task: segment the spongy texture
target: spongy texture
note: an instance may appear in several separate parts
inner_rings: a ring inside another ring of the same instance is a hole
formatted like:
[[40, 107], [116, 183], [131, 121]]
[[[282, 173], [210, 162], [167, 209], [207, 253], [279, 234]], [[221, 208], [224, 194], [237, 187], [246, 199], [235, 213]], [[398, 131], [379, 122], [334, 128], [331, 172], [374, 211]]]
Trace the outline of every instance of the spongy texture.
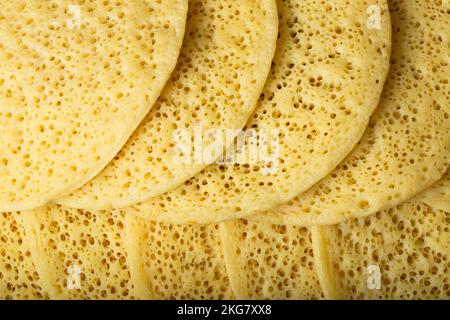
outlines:
[[[254, 130], [258, 136], [264, 130], [280, 129], [271, 139], [276, 144], [268, 143], [274, 149], [280, 149], [275, 161], [226, 165], [212, 165], [204, 169], [201, 173], [174, 190], [130, 209], [130, 213], [153, 219], [176, 223], [195, 222], [214, 222], [248, 215], [263, 210], [268, 210], [289, 200], [310, 187], [336, 167], [351, 150], [361, 137], [378, 102], [389, 65], [390, 41], [390, 22], [386, 1], [369, 2], [380, 6], [381, 21], [380, 30], [367, 28], [369, 1], [340, 1], [327, 2], [290, 0], [278, 2], [280, 33], [272, 69], [255, 113], [245, 127]], [[268, 146], [260, 144], [260, 149]], [[269, 175], [265, 169], [272, 171]]]
[[222, 245], [218, 225], [175, 225], [149, 222], [136, 217], [129, 216], [128, 230], [130, 247], [135, 247], [130, 252], [130, 260], [137, 266], [131, 266], [133, 281], [138, 287], [147, 286], [139, 292], [147, 292], [148, 296], [143, 298], [160, 299], [194, 299], [198, 300], [211, 299], [233, 299], [234, 297], [228, 278], [227, 272], [222, 254]]
[[368, 215], [394, 206], [416, 195], [439, 179], [446, 172], [450, 159], [450, 89], [448, 84], [450, 71], [449, 43], [450, 29], [450, 18], [448, 1], [414, 0], [390, 1], [391, 16], [393, 27], [393, 44], [391, 68], [380, 105], [372, 119], [368, 129], [358, 147], [327, 177], [308, 191], [287, 204], [278, 208], [269, 214], [257, 217], [267, 222], [295, 224], [304, 226], [313, 225], [334, 224], [352, 217]]
[[125, 217], [119, 213], [106, 211], [90, 212], [66, 208], [54, 204], [25, 213], [23, 218], [28, 220], [26, 224], [28, 236], [35, 242], [40, 249], [33, 257], [40, 270], [45, 270], [45, 279], [51, 286], [50, 298], [55, 299], [135, 299], [134, 286], [131, 282], [127, 259], [127, 246], [125, 230]]
[[[397, 207], [365, 218], [354, 219], [336, 226], [316, 227], [324, 243], [322, 247], [329, 251], [322, 256], [328, 256], [330, 261], [323, 261], [324, 265], [332, 267], [330, 281], [323, 283], [330, 295], [326, 298], [341, 299], [450, 299], [450, 214], [443, 211], [436, 210], [416, 200], [412, 200]], [[379, 288], [377, 281], [377, 267], [380, 271]], [[315, 236], [312, 241], [317, 241]]]
[[261, 223], [252, 223], [246, 220], [236, 220], [221, 224], [221, 233], [224, 250], [224, 255], [228, 272], [233, 289], [238, 299], [318, 299], [322, 297], [322, 292], [316, 273], [309, 229], [292, 226], [280, 226]]
[[23, 214], [13, 213], [0, 213], [0, 299], [20, 299], [48, 299], [49, 296], [42, 284], [42, 280], [33, 261], [32, 252], [33, 247], [25, 233], [25, 229], [21, 220]]
[[200, 130], [205, 146], [218, 142], [208, 136], [208, 130], [242, 129], [255, 108], [269, 71], [275, 48], [278, 26], [277, 10], [275, 0], [215, 1], [190, 0], [187, 26], [185, 39], [177, 67], [156, 105], [122, 150], [100, 175], [69, 196], [56, 201], [67, 206], [88, 209], [103, 209], [123, 207], [147, 200], [172, 189], [193, 176], [209, 163], [202, 161], [194, 161], [194, 147], [183, 153], [184, 160], [180, 159], [174, 151], [176, 143], [175, 136], [178, 130], [186, 130], [190, 141], [196, 127]]
[[9, 211], [33, 209], [80, 187], [98, 174], [117, 153], [148, 112], [158, 97], [175, 66], [180, 50], [184, 33], [187, 10], [187, 0], [138, 1], [50, 1], [44, 0], [28, 1], [4, 0], [0, 16], [0, 132], [1, 136], [0, 143], [0, 211]]
[[445, 211], [450, 213], [450, 171], [447, 171], [445, 175], [437, 182], [431, 187], [425, 191], [419, 196], [418, 200], [423, 202], [432, 207], [436, 209]]

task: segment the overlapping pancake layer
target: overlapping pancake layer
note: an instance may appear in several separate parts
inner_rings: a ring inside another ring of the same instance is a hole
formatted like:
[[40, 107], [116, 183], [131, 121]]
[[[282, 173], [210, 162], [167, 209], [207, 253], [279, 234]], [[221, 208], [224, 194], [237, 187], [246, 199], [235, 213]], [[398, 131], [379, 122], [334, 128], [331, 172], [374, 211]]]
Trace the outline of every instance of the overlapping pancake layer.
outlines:
[[269, 214], [257, 216], [260, 220], [275, 223], [285, 223], [305, 226], [334, 224], [352, 218], [371, 214], [394, 206], [414, 196], [427, 188], [445, 173], [450, 163], [450, 99], [448, 77], [450, 73], [449, 42], [449, 12], [448, 1], [406, 1], [390, 1], [391, 16], [393, 27], [393, 44], [390, 73], [383, 94], [381, 102], [362, 140], [356, 148], [337, 168], [318, 184], [288, 203], [273, 210]]
[[[450, 152], [448, 78], [448, 4], [438, 1], [390, 1], [394, 25], [394, 49], [391, 72], [381, 102], [362, 140], [340, 166], [310, 190], [269, 213], [263, 210], [286, 201], [331, 171], [357, 143], [377, 102], [386, 73], [389, 50], [389, 18], [385, 3], [335, 1], [327, 4], [310, 1], [278, 1], [280, 19], [279, 49], [257, 110], [245, 127], [261, 138], [264, 130], [280, 129], [275, 139], [243, 140], [241, 146], [280, 151], [280, 157], [259, 163], [211, 165], [179, 188], [132, 208], [107, 210], [82, 210], [51, 204], [28, 211], [0, 214], [0, 299], [440, 299], [450, 299], [450, 196], [448, 163]], [[193, 0], [190, 7], [188, 31], [179, 64], [160, 100], [130, 141], [109, 167], [88, 186], [62, 201], [102, 208], [118, 206], [166, 191], [203, 168], [204, 164], [170, 164], [178, 147], [171, 140], [178, 129], [189, 129], [199, 121], [207, 128], [241, 128], [260, 92], [263, 75], [267, 74], [276, 28], [262, 31], [274, 21], [275, 6], [272, 0], [206, 2]], [[110, 7], [107, 0], [97, 7], [87, 0], [66, 10], [57, 3], [8, 3], [7, 17], [16, 14], [27, 23], [21, 40], [17, 43], [6, 37], [0, 39], [0, 56], [27, 38], [30, 26], [42, 17], [89, 11], [80, 24], [89, 30], [99, 18], [101, 31], [128, 17], [159, 16], [157, 9], [178, 10], [186, 4], [176, 0]], [[151, 48], [141, 43], [141, 33], [136, 39], [143, 51], [167, 49], [176, 42], [173, 16], [161, 25], [151, 23]], [[20, 122], [27, 126], [26, 118], [0, 109], [0, 116], [10, 119], [5, 128], [19, 130], [2, 141], [20, 136]], [[122, 68], [106, 90], [112, 93], [133, 67], [126, 58], [115, 67]], [[50, 127], [39, 127], [38, 141], [56, 128], [58, 117], [49, 116]], [[94, 76], [97, 86], [91, 92], [79, 84], [80, 100], [104, 89]], [[0, 163], [10, 175], [10, 163], [0, 152]], [[21, 77], [24, 66], [20, 61], [10, 67]], [[63, 29], [53, 19], [49, 28], [57, 34]], [[45, 92], [39, 92], [50, 102], [58, 91]], [[5, 157], [20, 155], [21, 148], [4, 152]], [[25, 156], [25, 167], [33, 167], [33, 155]], [[127, 30], [117, 41], [126, 41], [134, 31]], [[168, 38], [175, 42], [160, 47], [157, 41]], [[66, 57], [61, 74], [74, 62]], [[33, 208], [37, 203], [25, 197], [21, 201]], [[63, 139], [58, 130], [55, 151]], [[36, 56], [48, 52], [34, 46]], [[39, 99], [37, 110], [48, 111]], [[33, 76], [45, 75], [46, 65]], [[0, 33], [9, 34], [14, 29], [2, 28]], [[5, 91], [8, 99], [21, 97]], [[33, 94], [33, 85], [22, 101]], [[155, 31], [168, 33], [159, 39]], [[148, 67], [144, 61], [135, 71]], [[76, 19], [66, 25], [71, 31]], [[26, 40], [20, 50], [29, 50]], [[251, 157], [252, 148], [243, 154]], [[203, 138], [212, 138], [205, 130]], [[18, 197], [10, 192], [10, 201]], [[55, 36], [58, 42], [67, 38]], [[152, 71], [161, 67], [152, 64]]]
[[133, 281], [145, 298], [156, 299], [193, 299], [197, 300], [214, 299], [235, 299], [228, 275], [222, 252], [222, 244], [218, 225], [175, 225], [149, 222], [129, 215], [127, 228], [130, 247], [130, 258]]
[[55, 204], [31, 211], [22, 214], [28, 241], [36, 244], [36, 249], [32, 252], [33, 260], [41, 274], [42, 280], [48, 285], [49, 297], [53, 299], [135, 299], [139, 296], [135, 290], [135, 285], [131, 280], [128, 258], [125, 217], [119, 213], [108, 211], [89, 212], [75, 209], [65, 208]]
[[[174, 188], [193, 176], [210, 163], [208, 159], [196, 157], [191, 139], [196, 139], [195, 143], [205, 146], [228, 143], [208, 134], [214, 129], [225, 135], [226, 130], [241, 130], [253, 112], [268, 75], [275, 49], [278, 26], [277, 10], [275, 0], [215, 1], [194, 0], [189, 2], [189, 9], [186, 36], [176, 69], [155, 106], [122, 150], [101, 174], [80, 189], [68, 196], [57, 200], [58, 203], [77, 208], [90, 209], [120, 208], [150, 199]], [[212, 161], [220, 156], [212, 154]], [[177, 139], [177, 134], [181, 134], [185, 137]], [[203, 142], [197, 137], [197, 130]], [[228, 138], [231, 143], [234, 135]], [[177, 146], [178, 142], [185, 145]]]
[[227, 269], [230, 282], [237, 299], [319, 299], [323, 296], [316, 272], [310, 235], [310, 231], [306, 228], [291, 226], [273, 225], [261, 223], [252, 223], [246, 220], [237, 220], [230, 222], [222, 223], [220, 227]]
[[334, 226], [313, 227], [313, 238], [316, 248], [321, 248], [314, 253], [322, 258], [321, 264], [323, 268], [319, 276], [322, 280], [323, 288], [327, 298], [338, 299], [450, 299], [449, 277], [450, 273], [450, 213], [435, 209], [417, 200], [412, 200], [389, 210], [378, 213], [369, 217], [356, 219]]
[[36, 249], [30, 241], [30, 237], [27, 236], [22, 221], [23, 214], [13, 213], [0, 213], [0, 299], [4, 300], [19, 299], [17, 300], [29, 299], [33, 300], [49, 298], [47, 288], [33, 260], [32, 252], [36, 253]]
[[419, 198], [419, 200], [436, 209], [448, 212], [450, 212], [450, 171], [447, 171], [445, 175], [437, 182], [424, 192], [423, 192]]
[[180, 50], [185, 28], [188, 0], [138, 1], [116, 3], [111, 1], [52, 1], [42, 0], [28, 1], [4, 0], [2, 4], [0, 29], [0, 211], [28, 210], [38, 207], [80, 187], [100, 172], [114, 157], [148, 112], [158, 97], [175, 66]]
[[90, 212], [51, 205], [44, 208], [15, 215], [2, 215], [1, 238], [4, 250], [0, 257], [0, 291], [3, 298], [124, 299], [370, 299], [448, 299], [450, 295], [449, 285], [450, 213], [429, 206], [420, 200], [426, 196], [426, 192], [414, 199], [388, 210], [335, 225], [307, 228], [285, 225], [273, 225], [245, 220], [237, 220], [214, 225], [176, 225], [146, 221], [131, 215], [126, 216], [109, 211]]
[[[129, 213], [152, 219], [175, 223], [201, 222], [206, 223], [241, 217], [280, 205], [306, 190], [336, 167], [354, 147], [366, 128], [370, 116], [378, 104], [384, 82], [389, 66], [390, 40], [390, 22], [386, 1], [370, 1], [370, 5], [378, 4], [380, 19], [380, 29], [367, 27], [369, 1], [344, 1], [324, 2], [291, 0], [277, 2], [280, 15], [280, 33], [271, 73], [256, 110], [245, 129], [256, 131], [255, 135], [259, 135], [258, 149], [270, 148], [270, 154], [279, 150], [279, 154], [274, 161], [259, 161], [246, 163], [212, 165], [204, 169], [201, 173], [174, 190], [129, 209]], [[264, 131], [280, 130], [270, 137], [262, 137]]]

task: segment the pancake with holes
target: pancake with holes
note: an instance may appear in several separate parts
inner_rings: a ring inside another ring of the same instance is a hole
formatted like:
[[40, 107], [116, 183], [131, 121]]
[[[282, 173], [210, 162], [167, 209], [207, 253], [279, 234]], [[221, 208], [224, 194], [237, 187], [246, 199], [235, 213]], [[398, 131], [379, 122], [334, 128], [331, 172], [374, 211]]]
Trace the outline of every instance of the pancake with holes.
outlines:
[[[193, 176], [223, 153], [221, 145], [232, 143], [234, 137], [243, 127], [254, 110], [268, 75], [276, 44], [278, 25], [277, 10], [275, 0], [215, 1], [190, 0], [186, 36], [177, 67], [156, 105], [122, 150], [101, 174], [80, 189], [66, 197], [56, 200], [61, 204], [72, 207], [88, 209], [99, 209], [120, 208], [150, 199], [176, 187]], [[197, 151], [191, 141], [194, 137], [213, 152], [199, 158], [195, 155]], [[215, 131], [219, 133], [228, 134], [226, 139], [221, 139], [222, 135], [215, 135]]]
[[37, 300], [49, 298], [49, 291], [37, 269], [31, 254], [35, 249], [29, 237], [27, 237], [24, 225], [22, 219], [23, 214], [11, 213], [0, 213], [0, 240], [1, 244], [0, 253], [0, 299], [5, 300]]
[[152, 222], [128, 214], [127, 219], [127, 231], [130, 248], [128, 252], [130, 263], [131, 276], [141, 298], [152, 299], [177, 300], [234, 299], [235, 297], [229, 280], [227, 267], [222, 254], [222, 244], [218, 225], [176, 225]]
[[[305, 228], [251, 223], [239, 220], [218, 225], [181, 225], [153, 222], [115, 211], [85, 211], [53, 204], [21, 214], [20, 234], [33, 246], [27, 249], [31, 252], [21, 264], [17, 262], [13, 265], [24, 269], [13, 269], [25, 275], [34, 273], [36, 283], [44, 286], [27, 287], [14, 297], [33, 295], [55, 299], [230, 299], [317, 299], [323, 296], [316, 275], [309, 230]], [[9, 278], [11, 289], [21, 285], [20, 279], [15, 281]]]
[[262, 223], [253, 223], [246, 220], [233, 220], [235, 221], [220, 223], [223, 251], [230, 282], [237, 299], [254, 299], [258, 300], [267, 299], [319, 299], [323, 297], [322, 291], [318, 280], [309, 229], [293, 226], [273, 225]]
[[268, 214], [258, 216], [257, 219], [274, 223], [286, 223], [306, 226], [311, 225], [335, 224], [350, 218], [371, 214], [394, 206], [416, 195], [438, 180], [446, 171], [450, 162], [450, 99], [448, 81], [450, 70], [450, 59], [448, 55], [449, 37], [449, 12], [448, 2], [422, 1], [392, 1], [390, 8], [394, 33], [391, 70], [384, 90], [381, 102], [362, 140], [354, 151], [331, 174], [305, 193]]
[[175, 66], [182, 45], [187, 13], [187, 0], [166, 0], [154, 2], [140, 0], [118, 5], [109, 1], [96, 3], [85, 1], [74, 6], [72, 1], [9, 1], [3, 1], [0, 23], [0, 151], [0, 211], [26, 210], [38, 207], [80, 187], [98, 174], [117, 153], [148, 112], [157, 99]]
[[318, 274], [327, 299], [400, 299], [404, 300], [419, 299], [450, 299], [448, 266], [450, 257], [450, 217], [449, 212], [437, 210], [415, 199], [389, 210], [378, 213], [369, 217], [354, 219], [335, 226], [312, 227], [315, 258], [323, 266]]
[[105, 211], [90, 212], [66, 208], [52, 204], [41, 208], [23, 213], [24, 226], [28, 241], [35, 244], [34, 250], [31, 251], [32, 259], [39, 273], [40, 280], [45, 284], [50, 299], [68, 299], [72, 300], [85, 299], [105, 300], [118, 299], [137, 299], [139, 295], [131, 278], [128, 257], [128, 244], [126, 234], [125, 216], [115, 212]]
[[336, 167], [352, 149], [361, 137], [368, 123], [370, 116], [378, 104], [389, 65], [390, 41], [390, 22], [386, 1], [378, 1], [379, 26], [374, 27], [368, 23], [372, 15], [368, 9], [374, 2], [365, 1], [351, 2], [345, 1], [323, 2], [294, 0], [277, 2], [280, 16], [280, 29], [276, 52], [271, 72], [255, 112], [247, 124], [245, 133], [238, 137], [235, 148], [227, 149], [227, 161], [207, 167], [196, 176], [179, 187], [161, 196], [127, 209], [129, 213], [152, 219], [176, 223], [197, 222], [205, 223], [241, 217], [272, 208], [289, 200], [306, 190]]
[[443, 178], [437, 182], [431, 187], [421, 194], [420, 200], [430, 206], [436, 209], [448, 212], [450, 212], [450, 171], [447, 171]]
[[[16, 263], [13, 272], [6, 273], [8, 282], [0, 279], [0, 285], [11, 283], [11, 289], [22, 285], [20, 276], [15, 282], [12, 277], [18, 273], [25, 275], [39, 269], [39, 274], [35, 273], [36, 283], [45, 283], [46, 287], [27, 287], [16, 293], [13, 297], [20, 297], [34, 294], [38, 297], [45, 294], [52, 299], [219, 299], [234, 299], [223, 257], [219, 225], [196, 225], [190, 226], [153, 223], [131, 215], [126, 216], [115, 211], [85, 211], [52, 204], [42, 208], [24, 213], [22, 228], [28, 242], [35, 244], [30, 256], [20, 264]], [[7, 256], [5, 263], [11, 259]], [[18, 269], [19, 265], [25, 268]]]

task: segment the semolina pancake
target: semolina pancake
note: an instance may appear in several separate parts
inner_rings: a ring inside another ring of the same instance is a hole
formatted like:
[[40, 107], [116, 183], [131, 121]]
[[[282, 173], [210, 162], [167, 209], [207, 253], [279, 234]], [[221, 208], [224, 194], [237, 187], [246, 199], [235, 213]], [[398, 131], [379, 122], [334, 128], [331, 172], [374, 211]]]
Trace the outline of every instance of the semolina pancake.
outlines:
[[[199, 130], [204, 146], [226, 143], [208, 134], [213, 130], [220, 132], [227, 130], [241, 130], [254, 110], [268, 74], [275, 49], [278, 26], [277, 10], [275, 0], [215, 1], [191, 0], [189, 6], [186, 35], [177, 66], [170, 81], [165, 88], [156, 105], [113, 161], [95, 178], [78, 190], [56, 202], [71, 207], [87, 209], [105, 209], [126, 207], [159, 195], [176, 187], [193, 176], [210, 163], [208, 159], [196, 159], [194, 147], [188, 146]], [[176, 152], [177, 142], [184, 144], [187, 150]], [[212, 160], [220, 156], [211, 154]]]
[[187, 9], [187, 0], [137, 1], [117, 3], [110, 1], [52, 1], [42, 0], [28, 1], [4, 0], [2, 4], [0, 30], [0, 212], [34, 209], [80, 187], [100, 172], [116, 155], [156, 101], [175, 66], [180, 50], [185, 28]]
[[285, 223], [305, 226], [314, 225], [330, 225], [352, 218], [368, 215], [394, 206], [413, 197], [439, 180], [446, 171], [450, 163], [450, 100], [448, 78], [450, 73], [449, 42], [449, 8], [448, 1], [408, 1], [390, 1], [390, 5], [393, 28], [393, 44], [390, 73], [383, 94], [381, 102], [362, 140], [352, 153], [333, 172], [305, 193], [266, 214], [257, 216], [258, 220], [275, 223]]
[[[209, 223], [242, 217], [270, 209], [288, 201], [309, 188], [335, 168], [355, 146], [366, 128], [370, 116], [378, 104], [384, 82], [389, 66], [390, 42], [390, 20], [386, 1], [341, 1], [325, 2], [292, 0], [278, 2], [280, 21], [280, 33], [271, 73], [255, 112], [246, 125], [246, 131], [252, 132], [258, 141], [247, 140], [242, 144], [249, 148], [240, 153], [249, 154], [247, 163], [218, 164], [207, 167], [196, 176], [175, 189], [141, 204], [128, 208], [127, 212], [151, 219], [175, 223], [187, 223], [192, 222]], [[380, 24], [379, 29], [366, 25], [371, 16], [367, 13], [370, 6], [378, 3]], [[251, 160], [254, 146], [259, 151], [270, 149], [267, 153], [276, 157]], [[268, 137], [263, 132], [276, 131]]]

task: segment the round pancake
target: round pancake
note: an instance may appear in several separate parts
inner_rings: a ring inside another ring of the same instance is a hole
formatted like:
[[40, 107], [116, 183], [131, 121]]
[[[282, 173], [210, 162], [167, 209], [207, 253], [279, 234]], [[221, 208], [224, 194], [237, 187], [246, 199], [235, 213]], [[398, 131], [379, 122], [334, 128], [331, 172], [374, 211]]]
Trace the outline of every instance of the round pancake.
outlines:
[[141, 298], [154, 299], [186, 300], [235, 299], [222, 253], [222, 244], [218, 225], [177, 225], [151, 222], [128, 214], [127, 219], [127, 235], [129, 246], [128, 254], [130, 262], [131, 276]]
[[[245, 127], [258, 141], [248, 139], [243, 145], [252, 151], [256, 145], [262, 153], [266, 147], [270, 149], [267, 155], [276, 155], [270, 162], [261, 158], [253, 161], [251, 151], [247, 163], [218, 164], [207, 167], [201, 173], [174, 190], [128, 209], [127, 212], [151, 219], [177, 223], [201, 222], [206, 223], [241, 217], [272, 208], [285, 202], [306, 190], [336, 167], [355, 146], [365, 130], [370, 116], [378, 104], [384, 81], [388, 71], [390, 48], [390, 22], [386, 1], [361, 1], [349, 3], [345, 1], [323, 2], [294, 0], [290, 1], [278, 1], [280, 21], [280, 33], [272, 69], [255, 113]], [[380, 18], [380, 29], [366, 25], [371, 16], [367, 8], [378, 3]], [[263, 131], [271, 132], [269, 139]]]
[[131, 278], [128, 257], [128, 247], [125, 221], [126, 217], [118, 212], [106, 211], [89, 212], [75, 209], [65, 208], [55, 204], [50, 204], [41, 208], [26, 212], [22, 214], [28, 241], [35, 244], [35, 248], [32, 252], [32, 257], [42, 281], [47, 284], [48, 296], [52, 299], [108, 299], [138, 299], [139, 295]]
[[318, 280], [311, 241], [310, 229], [293, 226], [272, 225], [263, 223], [253, 223], [246, 220], [235, 220], [220, 224], [223, 252], [230, 282], [237, 299], [255, 300], [272, 299], [319, 299], [323, 297], [322, 291]]
[[326, 298], [331, 299], [446, 299], [450, 298], [448, 265], [450, 257], [450, 213], [431, 208], [417, 199], [413, 199], [394, 208], [370, 216], [351, 220], [335, 226], [312, 227], [312, 239], [314, 246], [314, 254], [323, 268], [318, 273]]
[[[37, 297], [43, 294], [52, 299], [192, 299], [198, 300], [213, 299], [317, 299], [323, 297], [316, 273], [309, 229], [292, 226], [278, 226], [238, 220], [221, 224], [199, 225], [180, 225], [152, 222], [130, 215], [121, 214], [119, 210], [97, 211], [87, 211], [51, 204], [19, 215], [24, 222], [19, 224], [17, 229], [23, 236], [23, 245], [33, 244], [30, 255], [23, 260], [20, 272], [26, 275], [34, 270], [37, 283], [46, 284], [36, 288]], [[10, 278], [11, 288], [17, 288], [22, 282]], [[27, 286], [23, 291], [24, 297], [35, 291]], [[0, 273], [7, 269], [0, 262]]]
[[444, 174], [450, 163], [450, 98], [448, 82], [450, 71], [450, 58], [448, 54], [450, 30], [448, 2], [418, 1], [391, 1], [390, 5], [393, 28], [392, 65], [379, 107], [372, 118], [368, 129], [359, 145], [337, 168], [318, 184], [288, 203], [277, 208], [266, 214], [255, 216], [259, 221], [293, 224], [302, 226], [335, 224], [353, 217], [365, 216], [394, 206], [416, 195], [436, 181]]
[[93, 2], [83, 1], [49, 1], [45, 0], [27, 1], [2, 1], [0, 25], [0, 172], [0, 211], [11, 211], [33, 209], [80, 187], [98, 174], [117, 153], [148, 112], [158, 97], [175, 66], [180, 50], [184, 33], [187, 11], [187, 0], [138, 1], [126, 2], [119, 5], [110, 1]]
[[[97, 211], [87, 211], [69, 208], [54, 204], [50, 204], [41, 208], [22, 213], [23, 224], [18, 224], [17, 234], [23, 234], [24, 241], [22, 247], [17, 247], [0, 260], [0, 274], [6, 274], [5, 280], [0, 278], [0, 289], [7, 285], [17, 292], [11, 297], [45, 296], [54, 299], [221, 299], [233, 299], [234, 295], [229, 280], [222, 253], [222, 244], [218, 225], [174, 225], [149, 222], [130, 215], [126, 216], [117, 210]], [[44, 287], [31, 288], [34, 282], [29, 282], [29, 287], [18, 290], [22, 284], [22, 278], [35, 270], [40, 270], [32, 275], [36, 284], [45, 283]], [[31, 255], [16, 255], [16, 251], [29, 243], [35, 244]], [[11, 263], [11, 258], [27, 258], [13, 264], [15, 271], [6, 272], [7, 263]], [[21, 275], [15, 280], [10, 276]], [[10, 222], [13, 215], [7, 215]], [[4, 290], [6, 295], [10, 291]]]
[[94, 179], [80, 189], [56, 202], [71, 207], [87, 209], [99, 209], [120, 208], [150, 199], [176, 187], [196, 174], [208, 164], [203, 161], [194, 161], [192, 148], [184, 152], [191, 157], [184, 161], [175, 156], [174, 152], [176, 141], [174, 137], [180, 130], [184, 130], [190, 138], [198, 127], [205, 140], [205, 144], [216, 142], [208, 140], [208, 130], [242, 129], [255, 108], [258, 99], [268, 75], [276, 44], [278, 25], [277, 10], [275, 0], [215, 1], [192, 0], [189, 6], [188, 19], [185, 39], [177, 67], [156, 105], [125, 146], [110, 164]]

